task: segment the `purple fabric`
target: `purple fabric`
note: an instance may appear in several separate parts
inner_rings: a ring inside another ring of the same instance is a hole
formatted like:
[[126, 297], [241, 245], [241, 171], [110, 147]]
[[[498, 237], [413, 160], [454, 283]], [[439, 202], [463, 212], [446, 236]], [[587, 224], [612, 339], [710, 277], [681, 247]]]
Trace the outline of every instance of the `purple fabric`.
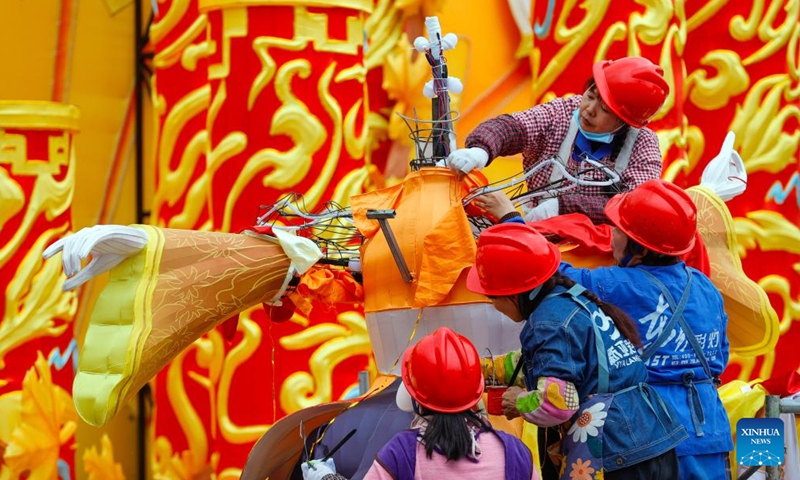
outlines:
[[[414, 480], [416, 459], [417, 430], [406, 430], [398, 434], [377, 453], [377, 461], [398, 480]], [[503, 442], [505, 453], [505, 480], [531, 480], [533, 467], [531, 452], [519, 439], [500, 431], [492, 431]]]

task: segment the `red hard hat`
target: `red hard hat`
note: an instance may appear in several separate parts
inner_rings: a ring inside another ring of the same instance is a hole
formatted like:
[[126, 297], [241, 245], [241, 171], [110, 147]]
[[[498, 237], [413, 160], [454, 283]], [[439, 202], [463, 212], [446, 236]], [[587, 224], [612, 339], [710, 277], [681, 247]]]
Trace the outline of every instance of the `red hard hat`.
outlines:
[[597, 62], [593, 67], [593, 75], [596, 87], [602, 99], [609, 109], [627, 124], [639, 129], [646, 125], [662, 106], [669, 92], [669, 87], [663, 76], [664, 72], [661, 67], [642, 57], [626, 57], [616, 60], [608, 60]]
[[484, 390], [484, 380], [479, 355], [474, 345], [465, 337], [446, 327], [441, 327], [433, 333], [424, 337], [414, 346], [406, 350], [402, 364], [402, 380], [411, 397], [418, 403], [430, 410], [443, 413], [455, 413], [468, 410], [478, 403]]
[[610, 221], [629, 237], [646, 248], [665, 255], [678, 256], [688, 252], [694, 247], [697, 219], [697, 212], [695, 204], [684, 190], [672, 183], [658, 179], [643, 182], [640, 186], [629, 192], [617, 195], [608, 201], [605, 208], [605, 214]]
[[561, 255], [557, 247], [549, 242], [532, 227], [514, 222], [508, 222], [495, 225], [483, 231], [478, 237], [476, 263], [468, 273], [466, 287], [473, 292], [491, 296], [507, 296], [531, 290], [542, 284], [553, 275], [559, 266]]

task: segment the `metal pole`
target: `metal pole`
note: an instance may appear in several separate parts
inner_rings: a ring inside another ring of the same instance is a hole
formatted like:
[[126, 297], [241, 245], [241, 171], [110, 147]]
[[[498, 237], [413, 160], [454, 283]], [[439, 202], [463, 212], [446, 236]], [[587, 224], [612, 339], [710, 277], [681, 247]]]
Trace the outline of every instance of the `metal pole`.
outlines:
[[780, 413], [787, 413], [796, 415], [800, 414], [800, 400], [796, 399], [785, 398], [780, 400]]
[[370, 385], [369, 378], [369, 370], [363, 370], [358, 373], [358, 377], [359, 395], [362, 396], [366, 394], [369, 389]]
[[134, 90], [135, 102], [135, 157], [136, 213], [137, 223], [144, 223], [145, 216], [144, 207], [144, 148], [143, 133], [144, 129], [143, 124], [144, 78], [142, 74], [143, 59], [141, 42], [143, 25], [142, 18], [142, 0], [135, 0], [134, 4], [135, 6], [134, 20], [135, 24], [135, 42], [134, 68], [135, 84]]
[[[141, 42], [143, 26], [142, 18], [143, 10], [142, 0], [134, 0], [134, 75], [135, 83], [134, 87], [135, 115], [135, 151], [136, 221], [140, 224], [144, 223], [145, 218], [144, 207], [144, 177], [143, 114], [143, 82], [142, 67], [143, 63]], [[147, 406], [150, 388], [146, 385], [137, 394], [137, 405], [138, 413], [137, 422], [138, 480], [147, 480], [147, 467], [148, 463], [147, 450]]]
[[413, 277], [409, 270], [402, 253], [387, 219], [395, 218], [396, 210], [379, 210], [371, 209], [366, 212], [367, 219], [376, 219], [379, 223], [382, 232], [404, 282], [409, 283], [413, 283]]
[[[766, 418], [780, 418], [780, 397], [775, 395], [767, 395], [765, 402], [765, 414]], [[780, 466], [766, 466], [766, 480], [779, 480], [781, 476]]]

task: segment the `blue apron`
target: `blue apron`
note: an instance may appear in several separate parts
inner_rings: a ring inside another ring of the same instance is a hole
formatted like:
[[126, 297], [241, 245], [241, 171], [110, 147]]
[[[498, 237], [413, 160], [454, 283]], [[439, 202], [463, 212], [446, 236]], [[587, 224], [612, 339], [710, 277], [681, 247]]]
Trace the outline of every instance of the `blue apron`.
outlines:
[[650, 359], [667, 340], [677, 324], [682, 328], [689, 343], [702, 366], [707, 378], [696, 379], [694, 371], [690, 370], [683, 374], [682, 382], [663, 382], [653, 383], [653, 385], [682, 385], [686, 387], [692, 422], [697, 436], [700, 437], [704, 436], [702, 426], [705, 422], [705, 416], [698, 392], [695, 385], [702, 383], [710, 383], [719, 384], [719, 379], [712, 374], [708, 361], [701, 347], [683, 314], [689, 295], [692, 283], [692, 273], [690, 269], [686, 268], [688, 278], [686, 286], [682, 294], [680, 301], [676, 303], [666, 286], [657, 278], [644, 269], [640, 269], [660, 290], [673, 313], [667, 324], [655, 340], [644, 352], [642, 357], [645, 362]]

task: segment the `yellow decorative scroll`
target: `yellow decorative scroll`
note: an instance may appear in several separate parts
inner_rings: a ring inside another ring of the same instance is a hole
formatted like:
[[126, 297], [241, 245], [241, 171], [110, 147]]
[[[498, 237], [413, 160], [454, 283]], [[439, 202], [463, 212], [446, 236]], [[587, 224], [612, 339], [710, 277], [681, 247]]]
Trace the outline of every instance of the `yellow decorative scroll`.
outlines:
[[[71, 205], [75, 184], [75, 161], [73, 136], [77, 130], [80, 113], [75, 106], [49, 102], [12, 102], [0, 101], [0, 229], [2, 236], [0, 243], [0, 267], [7, 275], [8, 283], [0, 284], [5, 308], [0, 314], [0, 369], [9, 368], [6, 378], [20, 378], [27, 365], [6, 365], [4, 359], [8, 353], [35, 339], [70, 335], [70, 324], [77, 310], [77, 298], [74, 292], [63, 292], [61, 288], [64, 280], [58, 259], [43, 261], [42, 252], [47, 246], [69, 229], [69, 218], [65, 214]], [[35, 145], [37, 135], [45, 142], [46, 150]]]
[[[735, 146], [744, 161], [747, 172], [751, 174], [762, 171], [774, 174], [784, 170], [789, 165], [796, 162], [796, 156], [800, 142], [800, 132], [795, 127], [791, 127], [800, 115], [800, 110], [797, 106], [798, 93], [792, 89], [792, 84], [797, 83], [786, 74], [777, 74], [764, 77], [753, 84], [741, 106], [736, 109], [736, 114], [730, 128], [742, 141]], [[794, 102], [786, 104], [786, 100]]]
[[[724, 108], [728, 105], [732, 97], [738, 96], [750, 87], [750, 78], [740, 59], [738, 53], [730, 50], [711, 50], [700, 61], [702, 65], [712, 67], [708, 69], [698, 69], [689, 74], [686, 80], [686, 87], [689, 92], [689, 100], [700, 108], [711, 111]], [[716, 75], [710, 76], [708, 71], [716, 71]]]
[[[587, 0], [580, 3], [576, 0], [565, 0], [554, 30], [554, 38], [557, 43], [563, 46], [543, 68], [541, 64], [541, 51], [536, 46], [531, 56], [532, 87], [535, 103], [542, 93], [547, 91], [556, 79], [566, 68], [596, 30], [603, 18], [603, 14], [609, 9], [610, 0]], [[580, 18], [580, 22], [573, 26], [567, 26], [567, 20], [575, 17], [574, 10], [581, 9], [585, 12]]]
[[355, 355], [364, 355], [368, 356], [373, 352], [367, 332], [364, 317], [357, 312], [345, 312], [338, 315], [338, 321], [342, 324], [326, 323], [312, 326], [296, 334], [281, 338], [280, 343], [286, 350], [299, 350], [313, 347], [317, 347], [309, 359], [309, 372], [300, 370], [288, 376], [281, 387], [280, 397], [281, 407], [285, 412], [290, 413], [324, 402], [332, 401], [333, 379], [333, 371], [339, 363]]

